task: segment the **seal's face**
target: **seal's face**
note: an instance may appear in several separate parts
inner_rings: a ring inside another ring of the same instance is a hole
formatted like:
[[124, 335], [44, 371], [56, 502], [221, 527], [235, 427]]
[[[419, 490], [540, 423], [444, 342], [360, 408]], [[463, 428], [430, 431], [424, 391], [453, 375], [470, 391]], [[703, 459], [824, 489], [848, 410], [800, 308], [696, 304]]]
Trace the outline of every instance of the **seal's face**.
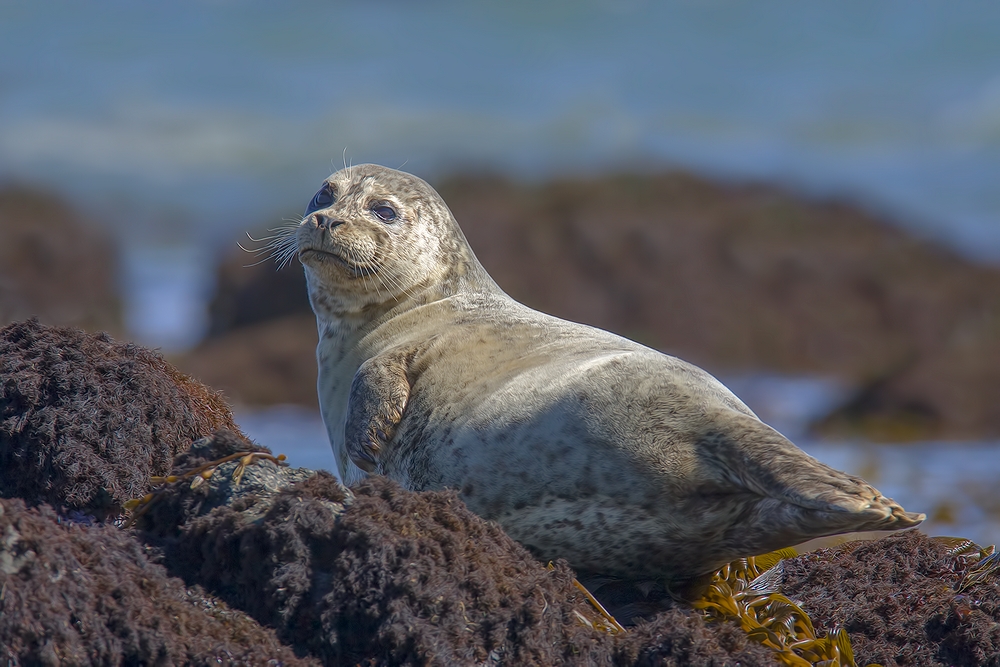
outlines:
[[361, 165], [339, 171], [328, 178], [310, 203], [295, 236], [298, 256], [305, 269], [312, 305], [317, 314], [336, 316], [362, 312], [374, 305], [396, 302], [429, 286], [444, 283], [471, 255], [471, 251], [443, 201], [429, 185], [414, 176], [375, 165]]

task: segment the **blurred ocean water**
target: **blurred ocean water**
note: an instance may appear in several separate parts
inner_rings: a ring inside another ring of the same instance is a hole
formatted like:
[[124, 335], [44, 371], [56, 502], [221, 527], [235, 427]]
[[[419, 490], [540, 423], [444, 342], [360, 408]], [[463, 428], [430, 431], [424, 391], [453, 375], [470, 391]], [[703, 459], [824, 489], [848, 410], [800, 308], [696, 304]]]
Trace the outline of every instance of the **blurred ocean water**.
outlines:
[[670, 2], [359, 3], [228, 1], [139, 4], [113, 0], [94, 5], [55, 0], [44, 3], [5, 2], [0, 8], [0, 177], [47, 183], [98, 209], [126, 234], [231, 242], [246, 227], [298, 213], [322, 178], [346, 160], [401, 166], [426, 176], [462, 168], [491, 169], [532, 179], [556, 173], [680, 165], [731, 177], [777, 180], [822, 193], [845, 193], [897, 213], [903, 222], [982, 257], [1000, 258], [1000, 4], [984, 2], [925, 3]]
[[[993, 3], [846, 2], [842, 3], [588, 1], [539, 3], [383, 2], [363, 3], [227, 1], [139, 4], [116, 0], [98, 3], [0, 3], [0, 180], [39, 183], [69, 197], [120, 233], [126, 254], [156, 243], [182, 259], [162, 262], [160, 288], [135, 271], [148, 259], [127, 258], [122, 278], [129, 321], [142, 341], [169, 349], [184, 348], [201, 335], [211, 267], [184, 259], [205, 249], [233, 248], [243, 232], [298, 215], [322, 178], [345, 163], [378, 162], [429, 177], [463, 169], [490, 170], [529, 180], [557, 174], [680, 166], [726, 178], [775, 180], [818, 195], [844, 195], [888, 212], [919, 233], [943, 240], [977, 257], [1000, 261], [1000, 5]], [[175, 323], [168, 329], [144, 323], [145, 312]]]

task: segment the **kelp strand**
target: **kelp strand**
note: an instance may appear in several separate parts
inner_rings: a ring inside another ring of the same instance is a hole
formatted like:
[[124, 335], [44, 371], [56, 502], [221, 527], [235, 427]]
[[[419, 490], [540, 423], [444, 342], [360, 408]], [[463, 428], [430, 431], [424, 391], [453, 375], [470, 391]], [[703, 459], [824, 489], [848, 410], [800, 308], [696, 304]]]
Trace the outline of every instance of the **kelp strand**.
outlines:
[[722, 568], [714, 577], [702, 597], [693, 603], [694, 607], [705, 611], [711, 620], [735, 620], [750, 638], [772, 649], [780, 662], [790, 667], [812, 667], [817, 664], [826, 667], [856, 667], [850, 640], [845, 630], [838, 628], [825, 637], [817, 637], [812, 621], [802, 608], [778, 591], [784, 559], [798, 554], [792, 549], [784, 549], [760, 556], [739, 559]]

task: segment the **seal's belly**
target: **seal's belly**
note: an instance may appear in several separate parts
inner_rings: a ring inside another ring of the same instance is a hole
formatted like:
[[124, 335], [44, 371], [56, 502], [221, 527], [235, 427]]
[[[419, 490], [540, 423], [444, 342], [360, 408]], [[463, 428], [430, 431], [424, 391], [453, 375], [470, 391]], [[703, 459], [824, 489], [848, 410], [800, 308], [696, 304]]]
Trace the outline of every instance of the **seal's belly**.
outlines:
[[[725, 528], [738, 522], [741, 515], [745, 515], [757, 499], [749, 497], [716, 502], [701, 499], [695, 512], [691, 512], [694, 502], [681, 503], [673, 507], [630, 505], [606, 494], [573, 498], [545, 496], [536, 504], [517, 509], [511, 508], [495, 518], [508, 535], [530, 549], [543, 561], [565, 558], [578, 570], [597, 572], [628, 578], [653, 578], [672, 575], [695, 563], [712, 570], [739, 556], [739, 549], [726, 544]], [[712, 555], [713, 561], [706, 564], [703, 546], [707, 539], [723, 545]]]
[[474, 381], [469, 378], [464, 389], [453, 373], [447, 380], [452, 388], [445, 401], [440, 387], [433, 387], [434, 404], [424, 398], [419, 381], [415, 386], [396, 440], [396, 449], [384, 472], [414, 490], [455, 488], [474, 512], [494, 520], [511, 511], [537, 504], [547, 497], [574, 500], [603, 496], [611, 503], [641, 505], [663, 497], [671, 475], [650, 474], [650, 458], [690, 480], [698, 465], [690, 436], [669, 430], [669, 400], [683, 390], [669, 386], [646, 392], [649, 377], [629, 372], [635, 362], [633, 353], [621, 351], [548, 361]]

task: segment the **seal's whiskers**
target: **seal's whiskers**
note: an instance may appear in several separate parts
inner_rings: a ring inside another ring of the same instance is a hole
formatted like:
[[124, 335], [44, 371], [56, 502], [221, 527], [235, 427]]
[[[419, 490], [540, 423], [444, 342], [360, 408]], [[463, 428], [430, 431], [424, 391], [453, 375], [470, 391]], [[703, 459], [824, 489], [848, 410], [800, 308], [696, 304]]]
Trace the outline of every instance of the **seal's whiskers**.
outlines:
[[279, 227], [269, 229], [270, 234], [257, 239], [248, 232], [246, 234], [249, 240], [255, 243], [265, 243], [260, 248], [254, 249], [246, 248], [240, 243], [236, 244], [244, 251], [259, 256], [264, 255], [257, 261], [247, 266], [254, 266], [273, 259], [278, 265], [278, 270], [287, 266], [297, 253], [296, 230], [302, 222], [301, 218], [296, 220], [286, 219]]

